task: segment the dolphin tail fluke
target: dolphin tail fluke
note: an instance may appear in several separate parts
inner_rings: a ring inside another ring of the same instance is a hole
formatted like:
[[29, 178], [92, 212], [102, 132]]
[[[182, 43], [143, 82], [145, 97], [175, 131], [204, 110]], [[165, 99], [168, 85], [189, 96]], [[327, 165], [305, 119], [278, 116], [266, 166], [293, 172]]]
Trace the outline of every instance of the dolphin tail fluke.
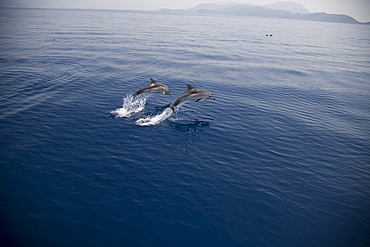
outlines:
[[175, 106], [172, 106], [168, 108], [172, 108], [171, 109], [174, 113], [175, 109]]
[[137, 91], [136, 93], [132, 94], [133, 98], [134, 97], [138, 95]]

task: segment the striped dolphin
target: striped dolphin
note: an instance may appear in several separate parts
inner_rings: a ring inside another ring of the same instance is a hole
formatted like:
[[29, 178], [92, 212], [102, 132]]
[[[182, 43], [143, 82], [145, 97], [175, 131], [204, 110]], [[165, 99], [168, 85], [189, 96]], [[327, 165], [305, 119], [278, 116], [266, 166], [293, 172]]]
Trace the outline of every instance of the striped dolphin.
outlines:
[[159, 93], [166, 94], [170, 95], [171, 94], [169, 88], [166, 86], [162, 84], [156, 82], [154, 79], [150, 78], [151, 82], [152, 83], [140, 89], [132, 95], [135, 96], [136, 96], [142, 93]]
[[181, 103], [186, 101], [195, 100], [196, 102], [200, 101], [201, 103], [205, 101], [207, 99], [215, 99], [215, 97], [209, 91], [201, 89], [197, 89], [188, 84], [187, 83], [188, 90], [186, 91], [178, 97], [174, 103], [170, 108], [171, 108], [173, 112], [175, 111], [175, 107]]

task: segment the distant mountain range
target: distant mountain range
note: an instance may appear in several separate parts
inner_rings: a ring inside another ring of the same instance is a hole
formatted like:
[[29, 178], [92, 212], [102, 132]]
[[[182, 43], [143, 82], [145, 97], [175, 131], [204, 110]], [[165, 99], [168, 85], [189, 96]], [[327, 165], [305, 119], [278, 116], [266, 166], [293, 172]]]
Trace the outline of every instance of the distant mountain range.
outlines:
[[278, 2], [273, 4], [261, 6], [257, 6], [250, 4], [239, 4], [232, 2], [228, 2], [230, 3], [221, 4], [211, 3], [205, 4], [203, 3], [196, 6], [188, 10], [191, 12], [204, 11], [210, 11], [229, 12], [234, 9], [239, 9], [240, 7], [244, 9], [247, 8], [260, 8], [276, 10], [281, 10], [288, 11], [294, 13], [308, 14], [310, 11], [300, 4], [295, 3], [291, 2]]
[[0, 7], [16, 8], [19, 8], [26, 7], [26, 5], [12, 0], [0, 0]]
[[291, 2], [279, 2], [272, 4], [268, 5], [260, 6], [249, 4], [239, 4], [230, 2], [226, 4], [208, 3], [203, 3], [196, 6], [192, 8], [187, 10], [175, 9], [161, 9], [158, 11], [167, 12], [180, 12], [187, 13], [212, 14], [228, 15], [251, 16], [291, 19], [316, 21], [345, 23], [360, 24], [357, 20], [347, 15], [339, 14], [328, 14], [324, 12], [312, 13], [310, 11], [300, 4]]
[[[305, 20], [331, 22], [361, 24], [370, 24], [370, 22], [366, 23], [361, 23], [348, 15], [338, 14], [328, 14], [324, 12], [312, 13], [310, 11], [300, 4], [292, 2], [278, 2], [273, 4], [267, 5], [240, 4], [232, 2], [226, 3], [202, 3], [188, 10], [180, 9], [160, 9], [159, 11], [163, 12], [186, 13], [211, 14], [227, 15], [250, 16], [290, 19]], [[25, 8], [56, 8], [51, 2], [43, 2], [31, 4], [24, 4], [11, 0], [0, 0], [0, 7]]]

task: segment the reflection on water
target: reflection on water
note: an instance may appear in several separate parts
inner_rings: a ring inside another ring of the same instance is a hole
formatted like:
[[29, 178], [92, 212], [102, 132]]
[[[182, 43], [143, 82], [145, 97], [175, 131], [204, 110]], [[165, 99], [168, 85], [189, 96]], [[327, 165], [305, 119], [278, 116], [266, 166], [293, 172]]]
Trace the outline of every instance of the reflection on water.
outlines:
[[211, 124], [210, 123], [209, 121], [205, 121], [196, 120], [186, 123], [178, 123], [174, 122], [170, 124], [171, 126], [180, 131], [188, 133], [194, 131], [203, 131], [201, 130], [205, 127], [207, 127]]

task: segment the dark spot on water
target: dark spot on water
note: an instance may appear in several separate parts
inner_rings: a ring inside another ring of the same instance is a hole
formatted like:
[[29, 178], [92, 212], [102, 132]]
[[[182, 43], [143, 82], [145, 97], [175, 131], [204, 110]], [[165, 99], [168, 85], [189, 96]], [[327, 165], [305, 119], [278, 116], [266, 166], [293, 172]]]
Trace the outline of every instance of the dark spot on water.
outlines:
[[183, 132], [200, 131], [204, 128], [207, 127], [209, 127], [210, 123], [211, 122], [205, 121], [203, 121], [195, 120], [188, 123], [178, 123], [174, 122], [170, 124], [170, 126], [175, 128], [175, 129], [180, 131]]

